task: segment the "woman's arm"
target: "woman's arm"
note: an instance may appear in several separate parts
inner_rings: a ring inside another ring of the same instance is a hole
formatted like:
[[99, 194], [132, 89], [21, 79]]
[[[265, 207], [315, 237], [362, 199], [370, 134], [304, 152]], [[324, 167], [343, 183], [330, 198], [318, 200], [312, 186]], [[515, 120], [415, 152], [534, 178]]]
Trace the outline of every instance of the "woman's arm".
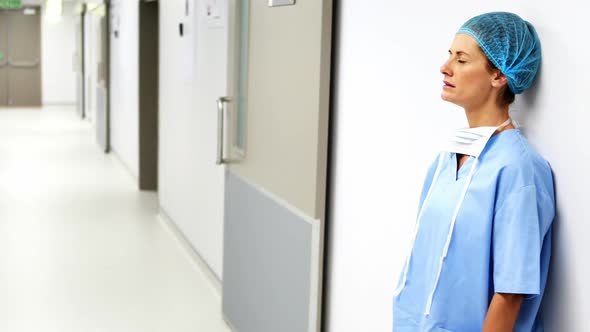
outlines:
[[523, 295], [519, 294], [515, 294], [495, 293], [490, 304], [483, 328], [482, 332], [507, 332], [512, 331], [520, 309], [521, 304], [523, 300]]

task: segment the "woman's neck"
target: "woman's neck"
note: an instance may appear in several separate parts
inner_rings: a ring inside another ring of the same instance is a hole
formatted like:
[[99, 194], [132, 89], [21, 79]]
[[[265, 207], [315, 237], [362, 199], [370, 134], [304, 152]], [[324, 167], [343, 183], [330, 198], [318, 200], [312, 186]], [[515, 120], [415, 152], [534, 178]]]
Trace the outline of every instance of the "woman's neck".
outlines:
[[498, 126], [504, 122], [509, 118], [508, 106], [502, 107], [498, 106], [496, 103], [488, 104], [479, 107], [465, 108], [465, 111], [469, 126], [471, 128], [486, 126]]

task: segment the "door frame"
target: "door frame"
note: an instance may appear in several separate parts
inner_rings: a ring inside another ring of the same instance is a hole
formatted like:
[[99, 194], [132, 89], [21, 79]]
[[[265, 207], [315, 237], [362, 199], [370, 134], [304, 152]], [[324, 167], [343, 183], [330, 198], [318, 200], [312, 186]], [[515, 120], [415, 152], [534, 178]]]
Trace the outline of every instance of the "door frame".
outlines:
[[105, 44], [104, 46], [106, 49], [104, 53], [105, 55], [105, 62], [104, 66], [106, 88], [106, 103], [105, 107], [106, 117], [106, 146], [104, 152], [108, 154], [111, 150], [111, 81], [111, 4], [111, 0], [104, 0], [105, 10], [106, 11], [105, 16], [106, 33]]
[[0, 82], [5, 84], [3, 93], [5, 98], [5, 102], [0, 101], [0, 107], [8, 107], [9, 92], [8, 91], [8, 46], [7, 37], [8, 35], [6, 18], [5, 20], [4, 16], [4, 10], [0, 10], [0, 18], [1, 16], [0, 22], [1, 28], [0, 26], [0, 31], [3, 31], [4, 36], [0, 34], [0, 40], [4, 38], [5, 48], [0, 47], [0, 52], [3, 52], [3, 57], [0, 61], [0, 70], [4, 70], [4, 79], [0, 76]]
[[80, 23], [80, 29], [78, 32], [80, 35], [80, 48], [77, 52], [78, 58], [79, 71], [77, 74], [77, 80], [80, 80], [78, 88], [80, 92], [77, 97], [81, 98], [77, 101], [79, 108], [79, 114], [81, 119], [86, 119], [86, 92], [85, 73], [86, 69], [85, 52], [85, 22], [84, 17], [86, 13], [86, 3], [81, 3], [76, 6], [75, 12]]

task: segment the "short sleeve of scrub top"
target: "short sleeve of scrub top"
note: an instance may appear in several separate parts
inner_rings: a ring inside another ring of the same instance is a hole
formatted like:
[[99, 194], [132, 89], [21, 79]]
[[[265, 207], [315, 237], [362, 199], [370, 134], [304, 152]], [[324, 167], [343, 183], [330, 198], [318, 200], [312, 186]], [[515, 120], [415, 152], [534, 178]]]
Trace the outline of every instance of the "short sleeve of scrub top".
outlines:
[[540, 257], [542, 257], [542, 245], [551, 225], [554, 214], [554, 202], [553, 193], [549, 193], [545, 188], [548, 184], [525, 181], [523, 179], [535, 179], [536, 174], [525, 174], [529, 172], [535, 172], [534, 168], [516, 164], [505, 167], [499, 177], [497, 206], [494, 213], [492, 241], [493, 250], [492, 255], [494, 292], [499, 293], [524, 294], [533, 296], [541, 293], [541, 286], [542, 275]]

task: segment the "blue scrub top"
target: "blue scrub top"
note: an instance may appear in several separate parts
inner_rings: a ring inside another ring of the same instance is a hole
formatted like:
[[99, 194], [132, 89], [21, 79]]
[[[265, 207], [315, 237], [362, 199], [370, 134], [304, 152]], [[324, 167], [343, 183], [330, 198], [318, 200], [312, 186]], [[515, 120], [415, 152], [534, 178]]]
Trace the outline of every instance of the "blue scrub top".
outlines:
[[547, 278], [551, 248], [551, 227], [555, 212], [555, 203], [553, 179], [550, 165], [531, 147], [518, 129], [501, 131], [490, 139], [481, 155], [457, 218], [448, 253], [443, 263], [439, 281], [434, 294], [429, 316], [424, 314], [428, 298], [433, 288], [439, 267], [440, 259], [447, 237], [453, 213], [464, 187], [467, 176], [474, 161], [474, 157], [470, 157], [457, 174], [457, 159], [454, 153], [442, 153], [443, 163], [438, 180], [432, 184], [437, 162], [433, 164], [428, 173], [423, 188], [420, 203], [421, 207], [430, 186], [434, 185], [430, 198], [426, 203], [412, 252], [405, 286], [394, 301], [393, 332], [428, 331], [481, 332], [491, 299], [495, 293], [526, 294], [513, 331], [519, 332], [544, 331], [538, 313]]

